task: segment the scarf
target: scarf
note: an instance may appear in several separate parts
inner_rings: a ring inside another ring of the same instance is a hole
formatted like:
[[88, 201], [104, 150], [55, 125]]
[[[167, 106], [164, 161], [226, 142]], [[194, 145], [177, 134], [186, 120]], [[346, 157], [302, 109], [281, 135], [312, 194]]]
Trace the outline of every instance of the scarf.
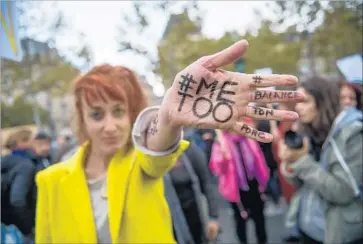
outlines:
[[[266, 186], [269, 179], [269, 170], [259, 144], [255, 141], [245, 137], [224, 132], [223, 135], [230, 157], [231, 161], [235, 166], [239, 188], [244, 191], [248, 191], [249, 187], [248, 182], [254, 179], [258, 180], [259, 186], [264, 190]], [[239, 154], [238, 149], [240, 152]]]

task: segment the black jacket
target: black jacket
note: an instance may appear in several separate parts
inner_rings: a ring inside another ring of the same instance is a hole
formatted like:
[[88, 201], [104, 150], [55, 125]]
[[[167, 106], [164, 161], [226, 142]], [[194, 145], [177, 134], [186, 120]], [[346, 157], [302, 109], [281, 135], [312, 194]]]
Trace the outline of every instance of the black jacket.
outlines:
[[[274, 173], [272, 172], [277, 169], [277, 163], [275, 160], [272, 148], [272, 143], [259, 143], [264, 155], [266, 162], [268, 166], [271, 170], [270, 173]], [[269, 121], [264, 120], [260, 120], [257, 125], [257, 129], [264, 132], [270, 133], [271, 131]]]
[[6, 224], [13, 224], [19, 228], [22, 233], [26, 234], [30, 233], [34, 224], [35, 215], [34, 182], [36, 169], [31, 160], [21, 157], [13, 155], [8, 155], [1, 158], [1, 175], [2, 177], [1, 181], [2, 185], [1, 188], [2, 200], [1, 198], [2, 210], [1, 221]]
[[9, 205], [16, 207], [26, 207], [27, 203], [27, 197], [30, 191], [34, 181], [36, 169], [32, 162], [30, 160], [17, 156], [12, 155], [8, 155], [1, 158], [1, 168], [2, 182], [4, 186], [8, 191], [9, 195]]
[[[208, 212], [210, 218], [218, 218], [220, 200], [217, 188], [218, 188], [213, 182], [210, 174], [208, 169], [208, 165], [206, 161], [206, 157], [202, 150], [198, 146], [193, 143], [191, 143], [189, 147], [185, 152], [190, 162], [193, 167], [194, 171], [198, 178], [200, 184], [200, 188], [203, 194], [206, 196], [208, 204]], [[183, 208], [188, 206], [189, 203], [195, 201], [194, 196], [191, 179], [186, 168], [182, 165], [174, 168], [170, 171], [170, 175], [181, 204]]]

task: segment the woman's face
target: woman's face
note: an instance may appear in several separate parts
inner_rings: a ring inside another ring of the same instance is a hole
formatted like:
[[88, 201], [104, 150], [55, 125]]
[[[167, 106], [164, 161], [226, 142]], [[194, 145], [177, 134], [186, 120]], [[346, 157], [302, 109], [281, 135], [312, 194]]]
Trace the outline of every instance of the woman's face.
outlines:
[[105, 102], [101, 101], [95, 102], [90, 107], [84, 99], [82, 103], [84, 123], [85, 123], [85, 129], [94, 149], [98, 148], [103, 155], [111, 155], [115, 153], [120, 149], [125, 147], [128, 142], [131, 130], [130, 117], [124, 105], [118, 101], [108, 100]]
[[318, 112], [316, 105], [316, 103], [314, 97], [303, 88], [301, 88], [301, 87], [297, 89], [298, 92], [302, 92], [305, 96], [305, 98], [304, 102], [298, 103], [297, 102], [296, 108], [295, 106], [296, 111], [299, 115], [300, 122], [304, 123], [305, 124], [310, 124], [314, 122], [317, 118]]
[[352, 106], [350, 107], [355, 107], [357, 106], [357, 102], [356, 95], [353, 89], [353, 88], [350, 87], [346, 85], [344, 85], [340, 90], [340, 103], [345, 107]]

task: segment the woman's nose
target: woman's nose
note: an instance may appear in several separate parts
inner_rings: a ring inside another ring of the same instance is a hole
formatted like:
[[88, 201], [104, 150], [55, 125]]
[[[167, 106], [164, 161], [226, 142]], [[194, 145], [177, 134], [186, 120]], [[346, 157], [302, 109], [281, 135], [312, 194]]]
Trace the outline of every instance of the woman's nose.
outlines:
[[105, 118], [104, 130], [107, 132], [112, 132], [116, 130], [117, 129], [116, 122], [117, 122], [116, 119], [113, 118], [113, 116], [107, 116], [106, 120]]

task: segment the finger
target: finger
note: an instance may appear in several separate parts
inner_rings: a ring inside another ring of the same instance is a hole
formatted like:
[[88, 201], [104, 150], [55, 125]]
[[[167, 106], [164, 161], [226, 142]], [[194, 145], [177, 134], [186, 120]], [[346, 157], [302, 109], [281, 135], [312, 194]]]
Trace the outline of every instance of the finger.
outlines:
[[248, 106], [246, 109], [246, 116], [256, 119], [263, 120], [268, 120], [287, 121], [296, 121], [299, 117], [297, 113], [292, 111], [278, 110], [254, 106]]
[[309, 149], [309, 139], [306, 137], [304, 137], [303, 140], [303, 147], [307, 152]]
[[267, 103], [286, 102], [300, 102], [304, 101], [304, 94], [300, 92], [292, 91], [283, 91], [263, 90], [257, 90], [251, 92], [251, 98], [250, 102], [256, 102], [260, 103], [263, 102]]
[[248, 42], [245, 40], [240, 40], [227, 48], [217, 53], [206, 58], [202, 65], [206, 68], [212, 70], [214, 70], [221, 67], [229, 64], [237, 60], [242, 57], [247, 50], [248, 46]]
[[255, 87], [270, 87], [287, 86], [291, 86], [296, 85], [298, 81], [297, 77], [290, 75], [281, 75], [275, 74], [267, 75], [249, 74], [245, 74], [234, 72], [229, 72], [229, 74], [234, 80], [232, 81], [246, 81], [250, 86]]
[[233, 127], [233, 131], [239, 134], [252, 139], [262, 142], [268, 143], [272, 141], [273, 137], [271, 134], [265, 132], [259, 131], [256, 129], [246, 124], [241, 122], [237, 122]]

